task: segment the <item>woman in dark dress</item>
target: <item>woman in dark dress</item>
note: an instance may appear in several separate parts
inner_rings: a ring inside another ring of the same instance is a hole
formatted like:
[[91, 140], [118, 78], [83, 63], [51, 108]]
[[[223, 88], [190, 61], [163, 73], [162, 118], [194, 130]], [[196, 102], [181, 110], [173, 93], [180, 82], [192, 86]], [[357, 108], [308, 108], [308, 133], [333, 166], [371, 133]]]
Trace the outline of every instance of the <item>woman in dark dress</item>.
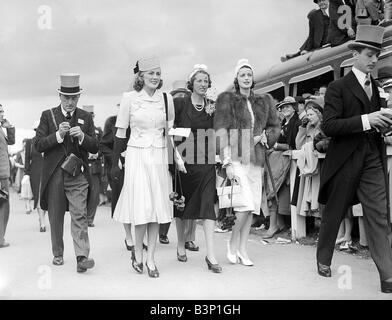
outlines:
[[[30, 175], [30, 182], [32, 190], [34, 203], [34, 209], [37, 209], [38, 214], [39, 218], [40, 232], [46, 232], [45, 221], [45, 211], [40, 209], [39, 200], [40, 192], [41, 176], [43, 161], [42, 154], [37, 151], [34, 145], [35, 137], [31, 139], [28, 139], [26, 143], [25, 158], [25, 175]], [[36, 121], [33, 127], [35, 131], [38, 126], [40, 121]]]
[[206, 241], [207, 255], [205, 260], [209, 269], [217, 273], [223, 271], [215, 257], [213, 249], [213, 239], [216, 216], [214, 206], [216, 193], [215, 188], [216, 179], [214, 142], [213, 117], [214, 105], [205, 97], [207, 89], [211, 86], [211, 79], [206, 66], [197, 64], [189, 77], [188, 89], [193, 93], [189, 96], [174, 99], [175, 115], [175, 128], [191, 128], [191, 133], [187, 138], [183, 138], [178, 149], [184, 150], [181, 155], [177, 154], [177, 164], [179, 171], [179, 178], [176, 185], [182, 187], [175, 190], [185, 196], [185, 207], [182, 212], [176, 208], [174, 214], [176, 221], [178, 241], [177, 250], [177, 257], [180, 262], [187, 262], [185, 247], [185, 237], [184, 228], [186, 219], [203, 219], [203, 227]]

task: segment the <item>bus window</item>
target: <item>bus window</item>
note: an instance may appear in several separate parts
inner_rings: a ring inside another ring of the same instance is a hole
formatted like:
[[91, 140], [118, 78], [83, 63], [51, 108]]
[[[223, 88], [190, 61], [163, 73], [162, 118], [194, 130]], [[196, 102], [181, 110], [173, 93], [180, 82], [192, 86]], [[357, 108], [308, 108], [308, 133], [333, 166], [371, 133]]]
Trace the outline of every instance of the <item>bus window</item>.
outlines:
[[314, 78], [310, 78], [296, 83], [296, 94], [297, 96], [301, 96], [304, 94], [309, 93], [313, 95], [314, 94], [318, 91], [321, 86], [326, 85], [327, 85], [334, 80], [334, 74], [333, 70], [331, 71], [315, 77]]
[[272, 97], [278, 101], [282, 101], [285, 97], [285, 92], [284, 87], [283, 87], [276, 89], [268, 93], [272, 95]]
[[285, 95], [285, 85], [283, 82], [279, 82], [268, 86], [258, 88], [257, 85], [254, 91], [258, 94], [263, 94], [268, 93], [272, 95], [272, 97], [278, 101], [282, 101], [284, 99]]

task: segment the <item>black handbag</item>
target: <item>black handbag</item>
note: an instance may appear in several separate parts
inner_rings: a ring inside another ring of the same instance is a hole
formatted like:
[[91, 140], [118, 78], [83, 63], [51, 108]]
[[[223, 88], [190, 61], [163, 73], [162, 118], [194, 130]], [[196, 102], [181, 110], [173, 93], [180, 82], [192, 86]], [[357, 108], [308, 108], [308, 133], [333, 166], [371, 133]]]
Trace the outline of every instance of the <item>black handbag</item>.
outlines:
[[[81, 169], [83, 165], [83, 161], [73, 153], [70, 153], [65, 159], [61, 166], [62, 169], [69, 174], [74, 177], [79, 175], [81, 173]], [[58, 130], [58, 126], [55, 119], [54, 114], [52, 109], [50, 109], [51, 114], [53, 122], [55, 126], [56, 130]], [[64, 145], [62, 145], [64, 149], [65, 153], [67, 153], [67, 150], [66, 150]], [[78, 149], [78, 144], [77, 147]]]
[[81, 159], [75, 155], [76, 154], [70, 153], [65, 159], [61, 166], [62, 169], [69, 174], [74, 177], [77, 176], [81, 173], [81, 169], [83, 165], [83, 163]]

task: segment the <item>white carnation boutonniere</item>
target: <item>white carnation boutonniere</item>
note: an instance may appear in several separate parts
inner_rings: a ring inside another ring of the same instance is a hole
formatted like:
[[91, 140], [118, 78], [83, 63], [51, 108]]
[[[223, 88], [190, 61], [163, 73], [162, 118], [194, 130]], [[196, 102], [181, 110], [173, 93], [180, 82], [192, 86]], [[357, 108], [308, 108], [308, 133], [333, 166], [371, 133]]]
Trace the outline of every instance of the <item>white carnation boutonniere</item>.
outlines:
[[215, 111], [215, 103], [213, 101], [207, 100], [207, 103], [205, 107], [205, 111], [209, 116], [213, 116], [212, 115]]
[[206, 93], [206, 102], [205, 111], [208, 115], [212, 116], [216, 109], [215, 106], [216, 96], [217, 98], [216, 89], [214, 88], [209, 88]]

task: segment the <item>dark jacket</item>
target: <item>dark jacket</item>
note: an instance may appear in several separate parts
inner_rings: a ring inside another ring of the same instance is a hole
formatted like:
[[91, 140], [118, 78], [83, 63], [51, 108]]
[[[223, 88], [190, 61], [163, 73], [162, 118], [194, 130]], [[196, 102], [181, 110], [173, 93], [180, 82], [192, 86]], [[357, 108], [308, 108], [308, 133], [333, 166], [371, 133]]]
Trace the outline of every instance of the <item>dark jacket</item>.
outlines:
[[308, 38], [304, 44], [300, 49], [301, 50], [311, 51], [320, 48], [329, 42], [327, 42], [328, 35], [328, 31], [330, 20], [328, 16], [323, 14], [322, 10], [321, 9], [317, 10], [314, 10], [310, 12], [308, 16], [309, 22], [309, 34]]
[[[283, 119], [282, 123], [282, 127], [278, 140], [278, 144], [287, 144], [290, 150], [295, 150], [296, 148], [296, 139], [301, 122], [297, 113], [298, 112], [295, 112], [286, 125], [286, 119]], [[286, 150], [286, 148], [281, 148], [280, 146], [279, 150]]]
[[32, 139], [28, 139], [26, 143], [25, 152], [25, 174], [30, 176], [30, 182], [32, 190], [34, 201], [34, 208], [36, 208], [38, 203], [39, 196], [39, 192], [41, 180], [43, 163], [43, 158], [41, 153], [37, 151], [34, 145], [36, 139], [35, 137]]
[[13, 145], [15, 142], [15, 129], [14, 127], [6, 129], [7, 133], [6, 136], [2, 128], [0, 127], [1, 132], [0, 133], [0, 179], [8, 179], [10, 176], [10, 163], [8, 149], [8, 145]]
[[[117, 118], [117, 116], [110, 116], [106, 121], [104, 127], [104, 129], [100, 143], [99, 142], [100, 149], [105, 159], [105, 163], [107, 167], [109, 174], [112, 166], [113, 147], [114, 145], [114, 139], [117, 129], [115, 126]], [[127, 141], [128, 141], [130, 134], [130, 128], [128, 127], [126, 134]], [[121, 160], [124, 164], [124, 157], [120, 157]]]
[[[224, 92], [219, 95], [216, 102], [216, 109], [214, 117], [214, 128], [220, 144], [221, 156], [223, 148], [230, 145], [232, 149], [232, 160], [236, 159], [234, 155], [238, 152], [238, 156], [246, 160], [245, 156], [250, 156], [250, 161], [255, 164], [263, 167], [265, 159], [265, 147], [258, 143], [255, 147], [253, 137], [261, 135], [264, 129], [266, 132], [268, 145], [271, 147], [276, 143], [280, 132], [280, 126], [276, 108], [272, 98], [269, 94], [263, 95], [257, 95], [252, 93], [249, 99], [255, 119], [255, 126], [252, 134], [247, 141], [241, 137], [251, 128], [251, 115], [248, 110], [246, 97], [240, 94], [229, 92]], [[235, 131], [238, 135], [229, 133], [231, 129], [240, 129]], [[246, 145], [242, 144], [243, 139]]]
[[[321, 173], [319, 200], [320, 203], [325, 204], [328, 199], [328, 184], [335, 175], [339, 174], [339, 170], [356, 149], [365, 144], [367, 138], [362, 125], [361, 115], [380, 110], [380, 106], [381, 102], [378, 89], [374, 80], [372, 78], [373, 94], [371, 102], [352, 71], [343, 78], [333, 82], [329, 86], [325, 98], [322, 129], [326, 136], [331, 137]], [[378, 147], [382, 158], [385, 174], [386, 172], [386, 159], [385, 146], [380, 134], [377, 134], [377, 139]], [[358, 199], [354, 199], [354, 201], [351, 205], [358, 203]]]
[[[61, 110], [61, 105], [52, 109], [57, 126], [54, 123], [50, 110], [43, 111], [40, 119], [40, 123], [36, 131], [36, 135], [35, 146], [38, 152], [44, 152], [44, 160], [43, 164], [44, 168], [42, 176], [41, 195], [41, 208], [46, 211], [48, 207], [48, 194], [47, 185], [56, 168], [62, 164], [67, 154], [63, 143], [59, 144], [56, 137], [56, 132], [60, 123], [64, 121], [64, 117]], [[75, 126], [79, 125], [84, 133], [84, 139], [81, 145], [77, 147], [78, 141], [74, 140], [73, 147], [79, 150], [78, 153], [83, 161], [84, 174], [89, 181], [90, 179], [88, 172], [88, 152], [93, 153], [98, 153], [98, 142], [95, 136], [93, 119], [90, 113], [76, 107], [72, 122], [75, 118], [75, 122], [70, 125]]]
[[[350, 38], [347, 33], [347, 28], [341, 25], [342, 21], [342, 18], [345, 13], [338, 13], [340, 7], [344, 5], [342, 0], [330, 0], [329, 8], [329, 12], [330, 22], [328, 33], [328, 38], [327, 42], [333, 46], [337, 46], [342, 44], [350, 40]], [[356, 29], [355, 14], [355, 6], [351, 0], [346, 0], [345, 2], [347, 6], [351, 8], [351, 12], [346, 12], [347, 14], [351, 14], [351, 26], [354, 30]]]

